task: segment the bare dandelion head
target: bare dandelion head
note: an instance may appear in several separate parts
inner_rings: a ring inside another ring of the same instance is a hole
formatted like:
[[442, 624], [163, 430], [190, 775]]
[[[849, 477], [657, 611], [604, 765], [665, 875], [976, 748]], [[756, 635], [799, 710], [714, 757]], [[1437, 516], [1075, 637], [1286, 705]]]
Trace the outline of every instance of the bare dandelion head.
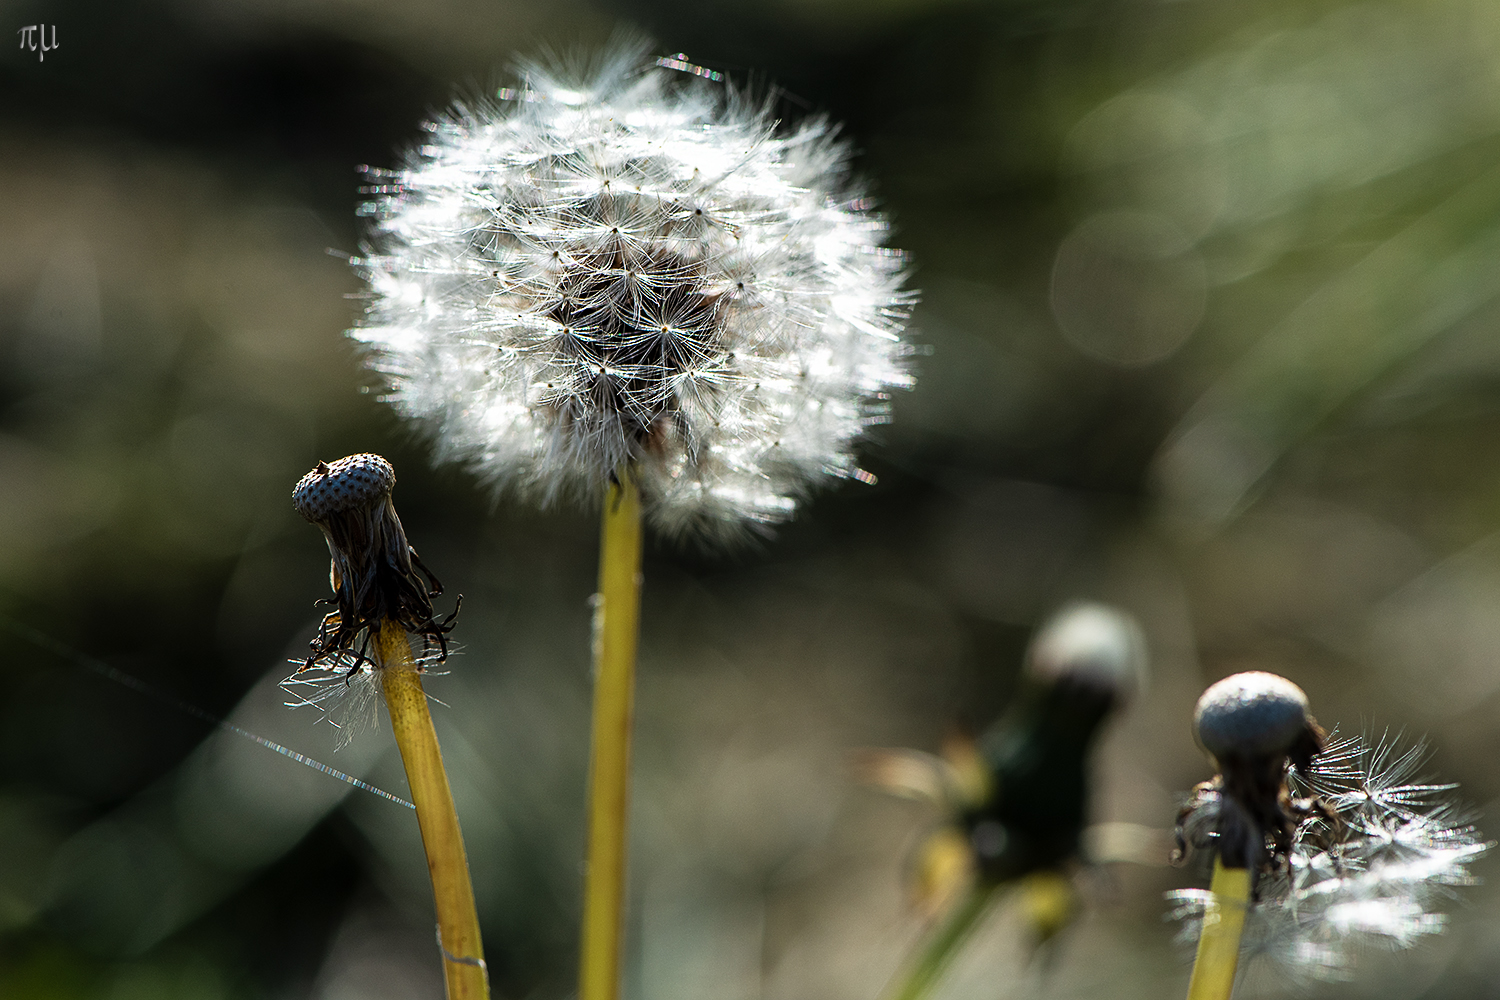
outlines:
[[1283, 677], [1267, 672], [1253, 671], [1232, 675], [1210, 686], [1195, 706], [1194, 727], [1198, 742], [1218, 761], [1261, 757], [1289, 758], [1304, 769], [1322, 744], [1309, 710], [1307, 697], [1300, 687]]
[[1220, 770], [1215, 778], [1198, 786], [1178, 819], [1176, 859], [1182, 859], [1190, 847], [1213, 847], [1226, 867], [1247, 869], [1255, 873], [1274, 871], [1284, 865], [1296, 825], [1319, 806], [1315, 801], [1295, 798], [1288, 783], [1289, 767], [1306, 773], [1314, 756], [1324, 748], [1327, 736], [1309, 711], [1307, 697], [1297, 685], [1278, 675], [1259, 671], [1235, 674], [1209, 687], [1198, 701], [1194, 715], [1195, 736]]
[[887, 419], [889, 390], [912, 384], [900, 335], [912, 297], [903, 291], [905, 258], [883, 247], [887, 226], [847, 184], [847, 150], [823, 119], [780, 131], [768, 107], [671, 59], [653, 63], [632, 50], [613, 54], [592, 72], [570, 75], [531, 65], [521, 88], [449, 111], [401, 170], [371, 170], [372, 249], [357, 262], [372, 288], [366, 318], [350, 335], [368, 347], [369, 364], [386, 377], [397, 409], [430, 425], [440, 457], [466, 463], [493, 483], [548, 501], [568, 493], [596, 498], [622, 465], [631, 465], [654, 523], [669, 531], [729, 532], [738, 524], [786, 519], [810, 483], [824, 476], [861, 477], [849, 449], [867, 427]]
[[[1334, 739], [1305, 769], [1288, 775], [1289, 795], [1321, 804], [1298, 821], [1285, 844], [1284, 863], [1258, 880], [1258, 898], [1248, 918], [1244, 938], [1247, 955], [1264, 957], [1293, 980], [1347, 978], [1359, 951], [1367, 947], [1406, 948], [1445, 928], [1447, 918], [1438, 908], [1458, 887], [1474, 882], [1468, 866], [1489, 849], [1467, 810], [1453, 799], [1454, 784], [1436, 784], [1419, 776], [1428, 754], [1424, 743], [1403, 747], [1397, 737]], [[1201, 890], [1182, 890], [1168, 895], [1175, 904], [1173, 916], [1184, 922], [1183, 940], [1195, 940], [1210, 894]], [[1200, 824], [1212, 827], [1214, 810], [1224, 808], [1223, 798], [1199, 801]]]
[[396, 622], [437, 649], [439, 660], [447, 657], [447, 637], [458, 609], [444, 619], [437, 619], [431, 599], [442, 592], [441, 584], [424, 565], [408, 541], [391, 497], [396, 480], [392, 465], [380, 456], [366, 453], [348, 456], [332, 463], [321, 462], [298, 482], [293, 492], [293, 505], [303, 517], [323, 530], [331, 556], [330, 581], [337, 609], [324, 618], [303, 668], [328, 668], [337, 662], [351, 678], [369, 663], [368, 653], [373, 636], [387, 620]]

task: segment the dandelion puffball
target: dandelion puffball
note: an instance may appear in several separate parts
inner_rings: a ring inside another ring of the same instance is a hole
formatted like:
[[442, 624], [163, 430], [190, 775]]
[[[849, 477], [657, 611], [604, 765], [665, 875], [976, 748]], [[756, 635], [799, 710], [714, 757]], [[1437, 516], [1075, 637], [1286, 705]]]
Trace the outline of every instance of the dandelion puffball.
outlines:
[[767, 107], [724, 85], [650, 62], [632, 50], [577, 78], [531, 66], [520, 89], [446, 113], [401, 170], [371, 172], [372, 247], [356, 262], [371, 286], [366, 318], [350, 335], [368, 348], [368, 364], [387, 379], [391, 403], [430, 426], [440, 458], [464, 462], [494, 484], [546, 501], [568, 494], [595, 498], [623, 465], [639, 483], [652, 521], [669, 532], [784, 520], [815, 479], [860, 475], [849, 449], [866, 428], [887, 418], [889, 390], [911, 385], [901, 333], [909, 305], [904, 257], [882, 246], [888, 227], [846, 183], [848, 151], [822, 119], [781, 130]]

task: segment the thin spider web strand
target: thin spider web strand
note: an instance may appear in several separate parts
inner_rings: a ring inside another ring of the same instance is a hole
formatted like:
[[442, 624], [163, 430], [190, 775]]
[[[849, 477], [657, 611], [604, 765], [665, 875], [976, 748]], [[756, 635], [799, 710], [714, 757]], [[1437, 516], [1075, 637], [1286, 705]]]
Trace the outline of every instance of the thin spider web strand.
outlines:
[[46, 634], [0, 613], [0, 624], [33, 644], [77, 666], [227, 732], [237, 735], [285, 757], [344, 782], [354, 787], [410, 809], [416, 809], [413, 803], [292, 749], [240, 727], [141, 679], [70, 647]]

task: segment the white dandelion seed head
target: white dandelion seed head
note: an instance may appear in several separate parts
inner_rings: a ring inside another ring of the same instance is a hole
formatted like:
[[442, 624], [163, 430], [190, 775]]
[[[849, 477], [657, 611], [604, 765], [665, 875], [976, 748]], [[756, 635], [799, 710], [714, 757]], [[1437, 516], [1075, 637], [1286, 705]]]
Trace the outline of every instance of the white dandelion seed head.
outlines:
[[[1243, 946], [1248, 956], [1262, 957], [1293, 980], [1348, 978], [1359, 951], [1371, 947], [1408, 948], [1445, 928], [1447, 917], [1439, 908], [1458, 887], [1476, 882], [1468, 867], [1492, 846], [1473, 825], [1470, 814], [1450, 797], [1456, 786], [1423, 781], [1418, 775], [1428, 756], [1423, 742], [1402, 749], [1398, 739], [1384, 735], [1373, 741], [1358, 737], [1332, 741], [1303, 776], [1291, 771], [1288, 778], [1293, 794], [1315, 795], [1330, 809], [1312, 813], [1297, 826], [1284, 866], [1257, 881], [1257, 898], [1247, 919]], [[1171, 916], [1184, 922], [1183, 941], [1195, 942], [1210, 893], [1184, 889], [1167, 895], [1176, 904]], [[1218, 800], [1206, 798], [1200, 808], [1211, 812]]]
[[368, 364], [385, 377], [396, 409], [429, 425], [441, 459], [464, 462], [496, 485], [548, 503], [564, 494], [596, 499], [616, 469], [630, 464], [658, 528], [729, 533], [738, 523], [765, 524], [786, 519], [812, 483], [825, 476], [861, 477], [850, 448], [867, 428], [888, 418], [888, 391], [912, 384], [902, 330], [913, 296], [904, 290], [906, 259], [883, 246], [888, 227], [847, 184], [848, 149], [821, 118], [780, 129], [767, 107], [703, 74], [672, 71], [681, 57], [653, 64], [638, 49], [616, 53], [591, 72], [573, 75], [532, 65], [524, 70], [524, 85], [495, 99], [457, 105], [429, 127], [431, 136], [395, 171], [372, 171], [372, 249], [357, 262], [372, 291], [365, 319], [350, 335], [368, 348]]

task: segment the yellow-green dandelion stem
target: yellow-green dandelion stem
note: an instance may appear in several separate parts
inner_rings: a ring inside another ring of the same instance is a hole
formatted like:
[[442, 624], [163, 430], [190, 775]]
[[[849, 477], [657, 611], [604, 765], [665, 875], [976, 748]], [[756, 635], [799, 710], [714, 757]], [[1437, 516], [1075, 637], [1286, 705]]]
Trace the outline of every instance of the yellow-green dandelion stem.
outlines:
[[997, 885], [980, 883], [970, 888], [929, 939], [917, 958], [896, 977], [883, 995], [883, 1000], [919, 1000], [935, 988], [951, 960], [990, 907], [996, 895]]
[[639, 607], [642, 539], [640, 495], [629, 469], [622, 469], [605, 499], [601, 532], [600, 570], [594, 630], [595, 679], [589, 783], [588, 835], [579, 1000], [616, 1000], [619, 994], [628, 829], [630, 756]]
[[489, 992], [477, 913], [460, 827], [426, 699], [405, 629], [392, 620], [384, 623], [375, 644], [383, 690], [414, 802], [433, 888], [448, 1000], [487, 1000]]
[[1197, 953], [1189, 988], [1188, 1000], [1230, 1000], [1235, 980], [1242, 932], [1250, 897], [1251, 878], [1249, 869], [1224, 867], [1222, 860], [1216, 858], [1211, 885], [1211, 896], [1204, 914]]

